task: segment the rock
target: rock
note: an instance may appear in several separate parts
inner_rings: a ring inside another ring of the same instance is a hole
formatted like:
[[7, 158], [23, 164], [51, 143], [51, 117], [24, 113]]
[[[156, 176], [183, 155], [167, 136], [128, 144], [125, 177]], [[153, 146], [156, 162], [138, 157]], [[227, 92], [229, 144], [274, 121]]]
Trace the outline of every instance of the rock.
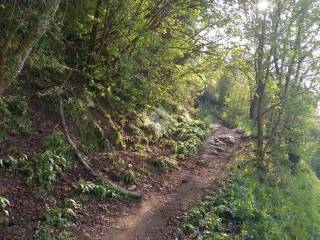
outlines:
[[219, 137], [220, 141], [221, 141], [228, 144], [234, 144], [236, 142], [234, 137], [232, 136], [221, 136]]
[[216, 151], [220, 152], [218, 153], [225, 151], [225, 149], [221, 147], [217, 146], [219, 147], [216, 147]]
[[219, 152], [215, 149], [210, 149], [205, 153], [210, 154], [219, 155]]
[[183, 179], [181, 183], [183, 184], [188, 182], [188, 180], [187, 179]]
[[226, 144], [217, 138], [215, 138], [210, 141], [209, 142], [210, 145], [217, 146], [225, 145]]

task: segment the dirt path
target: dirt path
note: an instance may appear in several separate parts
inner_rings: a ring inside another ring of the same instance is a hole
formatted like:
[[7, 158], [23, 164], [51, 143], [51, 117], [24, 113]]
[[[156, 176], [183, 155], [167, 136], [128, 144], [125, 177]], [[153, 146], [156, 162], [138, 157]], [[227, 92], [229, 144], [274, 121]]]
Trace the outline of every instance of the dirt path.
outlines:
[[231, 162], [233, 154], [239, 149], [240, 143], [240, 135], [234, 131], [223, 126], [220, 122], [216, 122], [215, 132], [208, 137], [204, 142], [198, 154], [195, 158], [196, 164], [194, 169], [183, 170], [179, 172], [179, 176], [175, 175], [172, 184], [176, 185], [171, 192], [165, 193], [161, 192], [153, 193], [146, 197], [133, 208], [128, 209], [124, 212], [108, 226], [106, 228], [103, 234], [99, 234], [95, 239], [114, 240], [171, 240], [178, 239], [176, 236], [176, 229], [181, 223], [181, 217], [186, 212], [194, 205], [197, 200], [207, 193], [218, 189], [222, 182], [228, 174], [228, 166]]

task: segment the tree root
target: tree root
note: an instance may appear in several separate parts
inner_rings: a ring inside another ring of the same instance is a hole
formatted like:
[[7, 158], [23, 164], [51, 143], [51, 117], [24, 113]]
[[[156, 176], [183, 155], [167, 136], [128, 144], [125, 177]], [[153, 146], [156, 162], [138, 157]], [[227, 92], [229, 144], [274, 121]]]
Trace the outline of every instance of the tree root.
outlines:
[[138, 192], [132, 191], [127, 190], [119, 186], [111, 181], [106, 179], [101, 175], [93, 169], [91, 167], [85, 159], [85, 158], [71, 138], [66, 123], [64, 115], [63, 104], [60, 94], [58, 97], [59, 99], [59, 112], [63, 128], [64, 134], [68, 143], [69, 143], [75, 152], [77, 157], [80, 162], [85, 168], [92, 176], [105, 184], [110, 186], [121, 193], [130, 197], [137, 198], [141, 198], [142, 194]]
[[95, 105], [97, 110], [100, 111], [100, 112], [105, 119], [110, 128], [111, 141], [115, 144], [118, 149], [123, 150], [124, 150], [125, 147], [123, 141], [121, 134], [119, 130], [113, 121], [110, 115], [110, 114], [107, 113], [101, 105], [100, 103], [96, 102], [96, 104]]

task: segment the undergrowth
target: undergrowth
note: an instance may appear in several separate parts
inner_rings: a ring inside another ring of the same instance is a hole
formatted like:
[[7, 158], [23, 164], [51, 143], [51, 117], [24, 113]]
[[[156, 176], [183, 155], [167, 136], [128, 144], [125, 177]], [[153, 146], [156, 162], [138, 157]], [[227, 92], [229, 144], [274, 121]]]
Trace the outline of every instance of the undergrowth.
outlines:
[[175, 157], [173, 156], [168, 157], [166, 156], [159, 156], [154, 159], [154, 165], [159, 168], [160, 171], [167, 172], [169, 170], [176, 168], [178, 164]]
[[52, 208], [48, 208], [44, 215], [40, 224], [33, 238], [35, 240], [51, 240], [55, 239], [62, 240], [68, 240], [75, 239], [69, 231], [69, 229], [72, 225], [76, 218], [76, 210], [81, 206], [75, 202], [75, 200], [66, 197], [60, 207], [58, 206]]
[[[269, 176], [261, 172], [249, 161], [250, 157], [246, 155], [238, 167], [232, 174], [232, 183], [216, 195], [208, 197], [198, 204], [189, 214], [187, 218], [187, 223], [179, 231], [186, 239], [245, 239], [268, 240], [272, 239], [279, 240], [293, 239], [302, 240], [313, 240], [320, 239], [320, 206], [319, 202], [320, 194], [320, 183], [308, 166], [302, 162], [297, 172], [294, 176], [286, 167], [278, 165], [274, 166], [273, 177]], [[276, 181], [272, 180], [277, 176]]]
[[6, 215], [9, 215], [9, 211], [5, 209], [10, 205], [10, 204], [9, 200], [6, 198], [0, 195], [0, 214], [2, 213]]
[[107, 198], [115, 200], [125, 200], [129, 199], [129, 196], [123, 194], [108, 185], [100, 183], [96, 183], [89, 181], [81, 180], [75, 184], [75, 188], [78, 193], [83, 194], [89, 195], [95, 197], [102, 198]]
[[167, 144], [171, 148], [172, 154], [180, 155], [179, 158], [183, 158], [189, 155], [195, 154], [205, 137], [212, 128], [212, 125], [210, 120], [197, 112], [191, 116], [187, 111], [182, 111], [175, 113], [171, 113], [171, 114], [164, 109], [160, 107], [150, 114], [144, 118], [144, 122], [146, 126], [150, 128], [153, 132], [153, 134], [157, 141], [161, 141]]
[[205, 137], [212, 128], [212, 126], [208, 119], [189, 119], [181, 117], [177, 117], [170, 127], [168, 131], [165, 135], [166, 140], [167, 139], [173, 153], [185, 156], [196, 154], [201, 144]]
[[8, 134], [12, 133], [16, 134], [20, 133], [24, 133], [30, 131], [31, 126], [30, 122], [27, 117], [27, 102], [25, 98], [17, 97], [7, 97], [5, 98], [0, 96], [0, 114], [1, 118], [0, 125], [0, 143], [5, 139]]
[[68, 165], [75, 157], [74, 152], [64, 139], [62, 133], [57, 131], [55, 131], [47, 137], [44, 142], [43, 147], [44, 151], [36, 156], [34, 162], [35, 162], [34, 171], [34, 176], [38, 184], [42, 187], [48, 187], [56, 178], [57, 174], [62, 173], [66, 169]]
[[58, 131], [54, 131], [46, 137], [43, 143], [42, 151], [33, 158], [33, 161], [29, 159], [26, 155], [18, 156], [8, 156], [0, 160], [0, 167], [4, 167], [10, 171], [10, 172], [19, 173], [27, 177], [27, 183], [30, 184], [34, 183], [41, 188], [48, 188], [51, 184], [56, 178], [58, 174], [63, 174], [63, 172], [74, 158], [75, 157], [74, 152], [64, 139], [62, 133]]
[[128, 169], [124, 171], [121, 175], [122, 180], [127, 184], [131, 184], [135, 183], [136, 179], [136, 175], [134, 171], [130, 169]]

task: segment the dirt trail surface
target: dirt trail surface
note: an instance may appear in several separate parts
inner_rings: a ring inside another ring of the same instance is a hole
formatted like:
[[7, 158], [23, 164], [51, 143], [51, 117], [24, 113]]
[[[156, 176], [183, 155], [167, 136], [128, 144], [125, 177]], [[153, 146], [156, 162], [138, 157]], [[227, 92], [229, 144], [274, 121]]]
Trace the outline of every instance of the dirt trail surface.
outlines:
[[204, 142], [198, 154], [195, 158], [194, 168], [182, 170], [177, 173], [172, 173], [172, 183], [168, 182], [172, 187], [171, 191], [167, 192], [162, 191], [150, 193], [142, 200], [133, 207], [126, 209], [117, 217], [107, 224], [104, 229], [100, 229], [90, 234], [90, 239], [117, 240], [159, 240], [168, 239], [172, 240], [177, 239], [176, 230], [180, 224], [184, 214], [204, 195], [219, 189], [223, 180], [225, 180], [228, 174], [228, 167], [232, 160], [233, 156], [239, 148], [240, 144], [240, 134], [233, 130], [224, 127], [220, 122], [215, 121], [215, 130]]

